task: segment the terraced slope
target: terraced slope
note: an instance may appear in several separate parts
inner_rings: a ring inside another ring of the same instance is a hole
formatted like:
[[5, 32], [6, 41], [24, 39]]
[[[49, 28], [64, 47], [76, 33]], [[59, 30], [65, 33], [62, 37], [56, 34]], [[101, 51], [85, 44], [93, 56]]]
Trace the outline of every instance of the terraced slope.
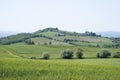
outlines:
[[56, 28], [45, 28], [47, 29], [40, 30], [33, 33], [23, 33], [15, 35], [9, 36], [10, 37], [0, 38], [0, 44], [17, 44], [22, 43], [26, 44], [25, 43], [29, 44], [33, 43], [32, 44], [34, 43], [35, 45], [46, 44], [44, 45], [48, 44], [49, 46], [49, 42], [52, 42], [51, 46], [52, 45], [69, 45], [84, 46], [95, 46], [93, 47], [97, 46], [102, 47], [105, 45], [111, 45], [113, 44], [112, 39], [108, 38], [102, 37], [101, 36], [96, 34], [92, 32], [80, 33], [73, 32], [63, 31]]

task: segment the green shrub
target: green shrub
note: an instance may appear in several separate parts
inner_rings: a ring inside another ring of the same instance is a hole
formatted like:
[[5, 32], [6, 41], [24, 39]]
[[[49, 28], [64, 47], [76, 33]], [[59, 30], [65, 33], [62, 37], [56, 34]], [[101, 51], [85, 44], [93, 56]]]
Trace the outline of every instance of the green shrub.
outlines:
[[32, 57], [29, 59], [36, 59], [36, 57]]
[[73, 55], [73, 51], [69, 49], [67, 49], [63, 51], [61, 55], [62, 58], [65, 59], [72, 59]]
[[44, 52], [42, 55], [42, 58], [45, 59], [49, 59], [50, 58], [50, 54], [48, 52]]
[[120, 58], [120, 52], [116, 52], [115, 54], [114, 52], [113, 58]]
[[83, 54], [83, 50], [79, 48], [78, 48], [76, 52], [76, 57], [80, 59], [81, 57], [82, 59]]
[[112, 55], [111, 54], [108, 50], [102, 50], [100, 54], [100, 58], [106, 58]]

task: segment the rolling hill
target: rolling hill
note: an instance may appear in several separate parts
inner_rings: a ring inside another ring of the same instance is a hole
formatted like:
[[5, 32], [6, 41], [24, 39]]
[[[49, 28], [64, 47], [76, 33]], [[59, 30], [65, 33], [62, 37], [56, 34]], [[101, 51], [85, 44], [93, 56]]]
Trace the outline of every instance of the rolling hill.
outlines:
[[46, 29], [35, 31], [37, 32], [31, 33], [20, 33], [16, 35], [12, 35], [7, 37], [1, 38], [0, 39], [0, 44], [6, 45], [13, 44], [20, 44], [29, 45], [27, 44], [32, 45], [65, 45], [74, 46], [72, 45], [79, 46], [84, 46], [97, 47], [101, 47], [105, 46], [106, 47], [111, 46], [115, 43], [113, 43], [113, 39], [105, 37], [101, 37], [101, 35], [97, 35], [97, 34], [93, 32], [89, 32], [87, 31], [84, 33], [82, 33], [72, 32], [59, 30], [58, 28], [46, 28]]
[[[111, 57], [115, 53], [120, 51], [120, 48], [105, 48], [101, 47], [107, 45], [107, 47], [116, 43], [120, 43], [120, 39], [118, 38], [110, 38], [102, 37], [92, 32], [79, 33], [73, 32], [63, 31], [56, 28], [46, 28], [46, 29], [35, 31], [37, 32], [31, 33], [22, 33], [15, 35], [7, 36], [9, 37], [0, 38], [0, 80], [108, 80], [119, 80], [120, 78], [120, 59], [116, 59]], [[62, 59], [61, 56], [61, 52], [67, 49], [68, 49], [73, 50], [74, 54], [73, 59]], [[102, 58], [96, 58], [96, 54], [100, 52], [102, 50], [108, 50], [111, 52], [111, 56], [108, 59]], [[75, 54], [77, 48], [81, 48], [84, 52], [83, 59], [77, 59], [77, 57]], [[43, 57], [43, 53], [47, 51], [50, 55], [50, 59], [48, 60], [44, 60]]]

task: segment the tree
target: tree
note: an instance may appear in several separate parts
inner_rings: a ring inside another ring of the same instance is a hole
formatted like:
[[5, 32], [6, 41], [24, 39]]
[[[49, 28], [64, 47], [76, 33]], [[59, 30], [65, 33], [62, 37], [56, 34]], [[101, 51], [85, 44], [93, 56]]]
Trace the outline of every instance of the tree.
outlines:
[[113, 58], [120, 58], [120, 52], [116, 52], [115, 54], [114, 52]]
[[29, 40], [25, 40], [26, 43], [30, 45], [34, 45], [35, 44], [34, 41], [33, 42], [30, 38]]
[[83, 54], [83, 50], [79, 48], [78, 48], [76, 52], [77, 59], [78, 57], [79, 59], [82, 58]]
[[48, 52], [44, 52], [42, 55], [42, 58], [45, 59], [49, 59], [50, 58], [50, 54]]
[[31, 43], [31, 45], [34, 45], [35, 44], [32, 40]]
[[72, 59], [73, 55], [73, 51], [69, 49], [64, 50], [61, 54], [61, 57], [64, 59]]
[[100, 54], [100, 58], [106, 58], [112, 55], [111, 54], [108, 50], [102, 50]]
[[50, 41], [49, 44], [50, 45], [53, 43]]
[[100, 47], [99, 43], [98, 45], [97, 43], [96, 47]]
[[100, 53], [97, 53], [96, 56], [98, 58], [100, 58]]

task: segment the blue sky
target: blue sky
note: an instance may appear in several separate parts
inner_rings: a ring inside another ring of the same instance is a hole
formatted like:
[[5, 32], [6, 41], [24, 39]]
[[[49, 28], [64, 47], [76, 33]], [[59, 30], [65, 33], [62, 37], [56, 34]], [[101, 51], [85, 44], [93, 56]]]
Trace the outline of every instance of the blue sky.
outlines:
[[34, 31], [48, 27], [57, 27], [60, 29], [64, 30], [80, 32], [89, 31], [97, 32], [106, 31], [120, 31], [120, 0], [0, 0], [0, 31], [6, 31], [25, 32], [34, 32]]

